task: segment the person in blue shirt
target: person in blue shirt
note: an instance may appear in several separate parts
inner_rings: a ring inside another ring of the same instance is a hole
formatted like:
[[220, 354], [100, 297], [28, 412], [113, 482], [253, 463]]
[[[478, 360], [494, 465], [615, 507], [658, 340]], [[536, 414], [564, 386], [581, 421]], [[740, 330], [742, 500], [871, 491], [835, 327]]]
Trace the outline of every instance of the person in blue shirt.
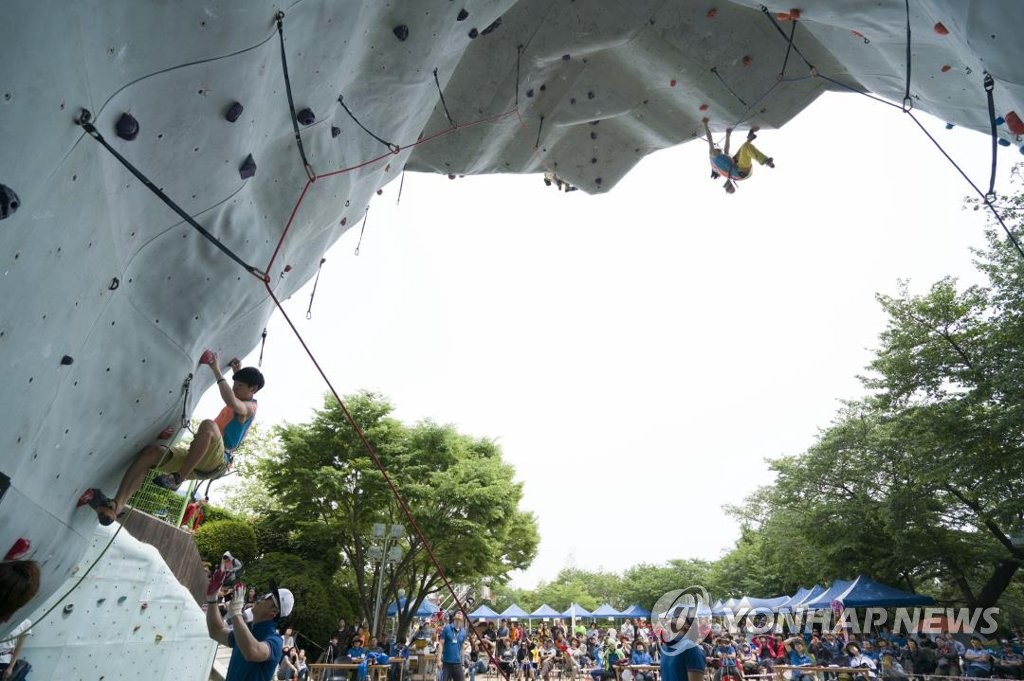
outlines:
[[[814, 665], [814, 661], [808, 653], [804, 639], [800, 636], [795, 636], [783, 641], [786, 652], [786, 662], [790, 665], [796, 667], [809, 667]], [[814, 681], [813, 675], [800, 672], [800, 670], [792, 670], [791, 681]]]
[[462, 613], [457, 611], [454, 615], [452, 621], [443, 628], [441, 634], [441, 643], [442, 681], [465, 681], [462, 660], [463, 647], [467, 637], [467, 631], [464, 625], [464, 618]]
[[723, 637], [716, 640], [716, 645], [712, 651], [712, 656], [719, 661], [719, 668], [715, 675], [715, 680], [720, 681], [724, 677], [729, 677], [738, 678], [739, 676], [736, 656], [737, 652], [731, 641], [728, 637]]
[[366, 657], [367, 651], [363, 646], [363, 642], [361, 638], [357, 637], [352, 640], [351, 646], [347, 652], [347, 655], [352, 662], [361, 662]]
[[221, 616], [217, 603], [225, 572], [219, 568], [211, 576], [206, 592], [208, 633], [211, 638], [233, 650], [231, 656], [225, 681], [270, 681], [274, 676], [283, 656], [283, 639], [277, 629], [277, 620], [291, 614], [294, 604], [294, 597], [288, 589], [280, 588], [271, 580], [269, 592], [254, 603], [251, 608], [252, 622], [247, 624], [243, 615], [246, 587], [241, 582], [235, 585], [232, 598], [228, 604], [228, 617], [231, 629]]
[[[662, 681], [703, 681], [706, 668], [706, 662], [704, 650], [696, 640], [701, 635], [693, 627], [698, 624], [696, 618], [688, 615], [697, 613], [691, 608], [680, 608], [676, 613], [671, 632], [664, 632], [660, 648], [660, 675]], [[694, 633], [689, 635], [692, 628]]]
[[[630, 665], [653, 665], [651, 655], [647, 652], [645, 644], [642, 641], [638, 641], [634, 647], [633, 651], [630, 657]], [[654, 681], [655, 676], [652, 671], [635, 671], [634, 678], [638, 681]]]

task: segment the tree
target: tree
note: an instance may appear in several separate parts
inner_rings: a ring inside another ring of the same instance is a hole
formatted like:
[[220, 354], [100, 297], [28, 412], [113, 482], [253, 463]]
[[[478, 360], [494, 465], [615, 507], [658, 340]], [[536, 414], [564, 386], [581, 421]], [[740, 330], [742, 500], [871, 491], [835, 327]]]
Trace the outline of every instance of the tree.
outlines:
[[989, 285], [960, 288], [952, 277], [938, 281], [925, 295], [911, 295], [905, 288], [896, 296], [877, 296], [889, 319], [875, 357], [862, 381], [871, 394], [848, 404], [806, 453], [770, 462], [778, 480], [749, 498], [747, 511], [733, 509], [749, 529], [758, 529], [769, 565], [786, 567], [803, 584], [862, 571], [912, 590], [922, 588], [972, 607], [991, 607], [1010, 586], [1024, 561], [1024, 549], [1010, 538], [1024, 526], [1024, 310], [1024, 261], [1007, 243], [990, 230], [987, 249], [977, 252], [979, 267], [989, 278]]
[[244, 522], [231, 520], [212, 520], [202, 524], [194, 536], [195, 543], [202, 559], [215, 565], [222, 554], [226, 551], [230, 551], [232, 555], [247, 564], [257, 555], [257, 545], [255, 532], [251, 526]]
[[[384, 598], [377, 615], [381, 623], [388, 600], [397, 600], [400, 590], [410, 595], [399, 615], [399, 630], [402, 634], [423, 600], [443, 587], [442, 577], [421, 540], [409, 527], [398, 543], [404, 552], [397, 562], [373, 560], [370, 553], [375, 544], [371, 531], [374, 523], [407, 524], [400, 507], [386, 481], [334, 400], [328, 398], [309, 424], [287, 425], [278, 430], [281, 448], [257, 462], [257, 475], [278, 508], [265, 518], [265, 537], [304, 556], [313, 555], [331, 571], [348, 570], [363, 618], [373, 621], [376, 581], [382, 578]], [[466, 584], [486, 576], [500, 581], [509, 571], [527, 566], [534, 556], [538, 542], [535, 518], [517, 507], [522, 495], [521, 485], [513, 481], [514, 469], [502, 460], [500, 450], [494, 442], [460, 434], [453, 427], [426, 421], [410, 427], [391, 417], [392, 405], [378, 395], [366, 392], [346, 397], [346, 405], [371, 441], [393, 484], [401, 493], [449, 581]]]

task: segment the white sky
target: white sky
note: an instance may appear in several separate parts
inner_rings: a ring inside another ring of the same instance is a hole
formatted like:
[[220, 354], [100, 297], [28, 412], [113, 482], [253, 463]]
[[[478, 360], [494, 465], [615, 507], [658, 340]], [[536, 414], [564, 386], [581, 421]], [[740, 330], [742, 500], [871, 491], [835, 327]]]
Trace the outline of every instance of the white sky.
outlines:
[[[409, 173], [397, 208], [398, 181], [373, 200], [359, 257], [354, 256], [358, 224], [327, 253], [310, 321], [304, 319], [312, 281], [285, 305], [340, 393], [373, 389], [387, 395], [407, 423], [428, 417], [498, 441], [525, 485], [524, 506], [537, 514], [542, 539], [537, 559], [513, 584], [527, 587], [552, 577], [570, 561], [581, 568], [621, 570], [640, 561], [718, 557], [734, 543], [739, 531], [719, 509], [770, 481], [764, 459], [804, 451], [844, 399], [860, 395], [856, 375], [865, 366], [885, 321], [873, 294], [894, 293], [901, 278], [919, 293], [947, 273], [977, 282], [968, 247], [982, 245], [983, 214], [961, 209], [969, 187], [905, 114], [860, 96], [827, 94], [782, 129], [761, 131], [757, 145], [776, 160], [777, 169], [760, 168], [730, 197], [710, 178], [706, 146], [701, 140], [648, 157], [607, 195], [563, 194], [545, 186], [539, 176], [492, 176], [457, 178]], [[259, 417], [261, 424], [308, 421], [326, 388], [279, 315], [270, 324], [263, 366], [267, 379]], [[988, 187], [990, 140], [979, 133], [952, 129], [921, 112], [925, 124], [979, 186]], [[1001, 149], [998, 189], [1008, 190], [1008, 169], [1019, 157], [1014, 147]], [[195, 415], [214, 414], [219, 400], [211, 390]]]

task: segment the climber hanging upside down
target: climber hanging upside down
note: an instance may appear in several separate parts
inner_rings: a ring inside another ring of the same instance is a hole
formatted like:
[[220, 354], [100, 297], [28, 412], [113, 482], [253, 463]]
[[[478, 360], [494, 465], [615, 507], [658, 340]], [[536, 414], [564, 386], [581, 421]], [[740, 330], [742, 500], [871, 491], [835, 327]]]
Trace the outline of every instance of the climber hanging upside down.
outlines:
[[142, 450], [125, 472], [115, 498], [108, 498], [98, 489], [91, 489], [79, 500], [79, 505], [88, 504], [95, 509], [101, 524], [109, 525], [118, 517], [127, 502], [143, 483], [149, 470], [155, 468], [164, 473], [153, 480], [156, 485], [175, 491], [185, 479], [212, 479], [223, 475], [231, 466], [234, 451], [240, 446], [255, 416], [257, 405], [254, 395], [264, 386], [264, 378], [261, 372], [253, 367], [242, 368], [238, 359], [232, 359], [229, 364], [233, 371], [232, 384], [221, 374], [216, 353], [206, 351], [200, 361], [208, 366], [216, 379], [218, 389], [225, 406], [214, 420], [203, 420], [188, 448], [150, 445]]
[[735, 155], [729, 156], [730, 139], [732, 128], [726, 128], [724, 150], [720, 150], [715, 146], [709, 126], [709, 118], [705, 117], [702, 121], [704, 125], [709, 147], [709, 155], [713, 169], [712, 174], [712, 180], [722, 176], [726, 177], [724, 188], [729, 194], [734, 193], [736, 189], [735, 182], [749, 177], [753, 170], [753, 161], [775, 168], [773, 158], [768, 157], [754, 146], [752, 142], [756, 138], [757, 126], [753, 126], [748, 133], [747, 138]]

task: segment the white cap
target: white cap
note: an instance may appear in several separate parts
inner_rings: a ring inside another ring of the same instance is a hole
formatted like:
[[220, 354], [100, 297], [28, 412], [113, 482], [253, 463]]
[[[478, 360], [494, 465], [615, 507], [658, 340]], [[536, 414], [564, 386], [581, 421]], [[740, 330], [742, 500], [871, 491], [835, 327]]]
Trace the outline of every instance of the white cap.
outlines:
[[282, 618], [287, 617], [290, 615], [293, 609], [295, 601], [294, 597], [291, 591], [285, 588], [279, 588], [277, 592], [280, 598], [280, 606], [278, 616]]

